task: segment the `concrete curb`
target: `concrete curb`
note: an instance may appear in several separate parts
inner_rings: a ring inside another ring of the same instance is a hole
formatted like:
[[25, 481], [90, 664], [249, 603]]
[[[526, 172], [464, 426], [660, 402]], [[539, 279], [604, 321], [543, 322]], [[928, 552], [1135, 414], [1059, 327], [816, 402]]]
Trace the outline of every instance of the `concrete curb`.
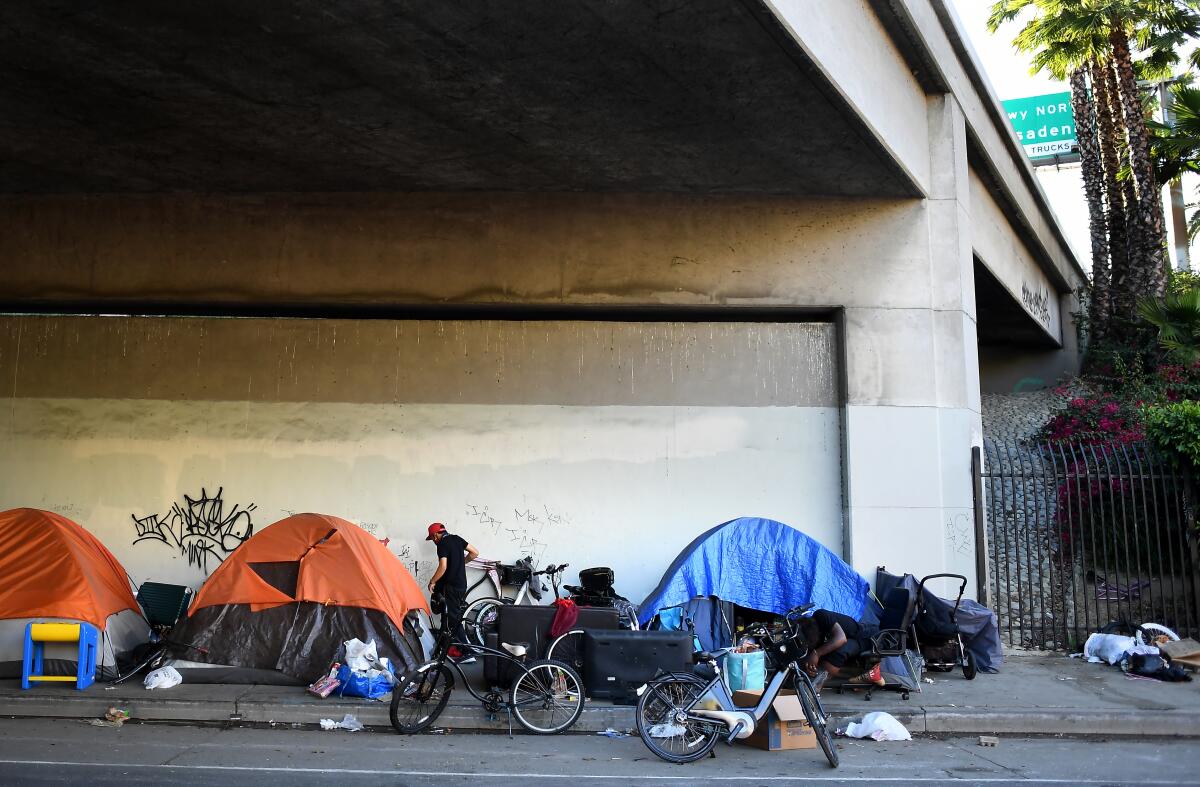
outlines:
[[[3, 711], [5, 716], [75, 719], [99, 719], [112, 704], [127, 709], [134, 719], [158, 721], [233, 723], [317, 724], [321, 718], [339, 719], [350, 713], [368, 727], [390, 727], [387, 704], [336, 700], [316, 701], [299, 694], [294, 701], [252, 698], [248, 687], [229, 687], [220, 696], [204, 699], [174, 699], [165, 693], [144, 698], [118, 695], [25, 693], [7, 696]], [[1086, 710], [1067, 708], [1020, 709], [923, 707], [848, 707], [838, 704], [828, 709], [836, 727], [876, 709], [890, 712], [913, 733], [1038, 735], [1049, 734], [1137, 737], [1200, 737], [1200, 711], [1127, 709]], [[486, 714], [477, 704], [452, 702], [439, 719], [436, 727], [458, 731], [507, 732], [510, 728], [507, 714]], [[609, 728], [627, 732], [634, 728], [634, 708], [589, 702], [573, 731], [592, 734]]]

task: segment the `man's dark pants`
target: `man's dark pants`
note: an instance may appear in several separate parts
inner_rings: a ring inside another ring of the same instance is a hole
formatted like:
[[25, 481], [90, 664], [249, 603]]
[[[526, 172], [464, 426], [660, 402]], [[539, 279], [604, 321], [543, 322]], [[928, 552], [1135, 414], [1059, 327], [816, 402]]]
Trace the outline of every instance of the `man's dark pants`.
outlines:
[[474, 650], [469, 646], [462, 621], [466, 602], [466, 589], [450, 586], [445, 586], [440, 589], [446, 607], [442, 619], [442, 624], [445, 629], [450, 631], [453, 640], [458, 646], [464, 656], [473, 654]]

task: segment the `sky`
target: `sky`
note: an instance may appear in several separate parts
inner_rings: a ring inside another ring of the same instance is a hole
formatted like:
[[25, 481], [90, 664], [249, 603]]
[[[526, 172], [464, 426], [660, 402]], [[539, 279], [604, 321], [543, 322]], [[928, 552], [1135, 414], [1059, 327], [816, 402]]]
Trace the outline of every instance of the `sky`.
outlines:
[[1030, 65], [1028, 56], [1016, 52], [1010, 43], [1022, 26], [1017, 22], [1006, 24], [994, 36], [987, 31], [987, 21], [991, 4], [991, 0], [952, 0], [953, 5], [968, 34], [974, 49], [986, 69], [989, 80], [1001, 100], [1059, 92], [1069, 90], [1069, 85], [1054, 80], [1046, 74], [1033, 75], [1029, 73]]

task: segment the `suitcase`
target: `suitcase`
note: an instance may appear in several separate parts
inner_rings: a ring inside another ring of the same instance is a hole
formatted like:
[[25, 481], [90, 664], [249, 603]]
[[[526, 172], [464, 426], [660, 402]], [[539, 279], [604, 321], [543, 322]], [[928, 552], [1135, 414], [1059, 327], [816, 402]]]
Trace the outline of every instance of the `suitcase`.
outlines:
[[614, 573], [612, 569], [607, 567], [595, 567], [581, 570], [579, 574], [580, 585], [588, 592], [607, 592], [612, 590], [614, 583]]
[[609, 699], [619, 704], [636, 704], [636, 690], [660, 672], [690, 671], [693, 651], [692, 636], [688, 632], [615, 630], [589, 632], [586, 637], [584, 659], [585, 669], [583, 677], [588, 697], [596, 699]]
[[[505, 605], [499, 609], [497, 628], [497, 649], [503, 643], [525, 645], [528, 649], [528, 661], [543, 658], [552, 640], [549, 634], [556, 610], [548, 606], [518, 605]], [[579, 608], [579, 617], [573, 629], [604, 630], [617, 630], [619, 626], [618, 613], [615, 609]], [[512, 673], [512, 666], [506, 662], [499, 662], [497, 666], [495, 679], [493, 685], [509, 686], [515, 677]], [[493, 657], [494, 662], [501, 661]]]

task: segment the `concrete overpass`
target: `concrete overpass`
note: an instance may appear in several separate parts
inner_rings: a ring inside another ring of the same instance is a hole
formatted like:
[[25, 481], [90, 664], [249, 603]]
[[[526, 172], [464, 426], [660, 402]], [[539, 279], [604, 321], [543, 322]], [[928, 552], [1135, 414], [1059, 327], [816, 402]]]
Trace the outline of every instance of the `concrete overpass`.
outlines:
[[[0, 8], [0, 220], [0, 388], [10, 400], [0, 419], [12, 439], [0, 460], [0, 506], [37, 505], [73, 514], [98, 533], [138, 577], [199, 581], [206, 571], [169, 542], [137, 541], [133, 522], [220, 486], [229, 502], [254, 503], [261, 526], [292, 510], [320, 510], [364, 522], [424, 572], [419, 525], [446, 520], [498, 556], [532, 550], [552, 561], [613, 564], [631, 597], [647, 589], [677, 549], [706, 527], [741, 513], [775, 516], [824, 540], [869, 576], [873, 567], [974, 572], [970, 448], [979, 442], [979, 376], [1051, 378], [1074, 363], [1073, 293], [1084, 281], [1020, 148], [943, 0], [728, 0], [549, 3], [316, 2], [216, 3], [40, 3]], [[649, 528], [662, 544], [630, 553]]]

